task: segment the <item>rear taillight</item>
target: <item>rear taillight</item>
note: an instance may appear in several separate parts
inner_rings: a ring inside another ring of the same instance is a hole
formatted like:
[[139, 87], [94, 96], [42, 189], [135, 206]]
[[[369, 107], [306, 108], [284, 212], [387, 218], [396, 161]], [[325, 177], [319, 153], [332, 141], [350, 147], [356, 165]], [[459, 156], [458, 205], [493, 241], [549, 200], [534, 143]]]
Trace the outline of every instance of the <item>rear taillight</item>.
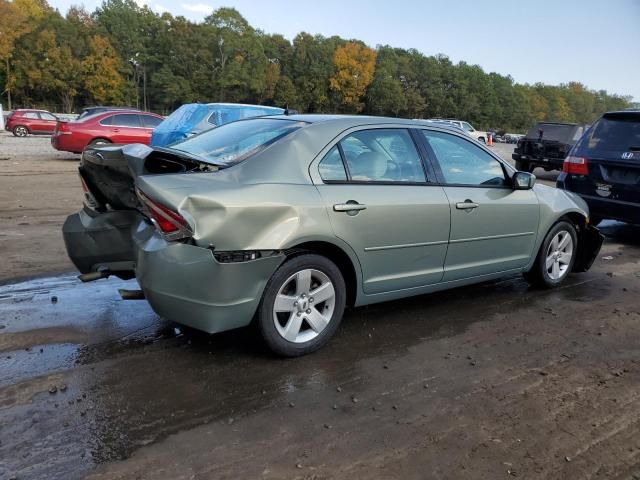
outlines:
[[563, 172], [570, 174], [579, 175], [588, 175], [588, 160], [584, 157], [568, 156], [565, 160], [563, 164]]
[[150, 198], [139, 190], [137, 190], [138, 196], [146, 208], [146, 212], [160, 233], [164, 235], [167, 240], [175, 240], [187, 238], [192, 236], [192, 231], [187, 221], [178, 213]]
[[58, 121], [56, 125], [55, 134], [59, 135], [64, 134], [71, 134], [70, 128], [69, 127], [68, 122], [66, 122]]

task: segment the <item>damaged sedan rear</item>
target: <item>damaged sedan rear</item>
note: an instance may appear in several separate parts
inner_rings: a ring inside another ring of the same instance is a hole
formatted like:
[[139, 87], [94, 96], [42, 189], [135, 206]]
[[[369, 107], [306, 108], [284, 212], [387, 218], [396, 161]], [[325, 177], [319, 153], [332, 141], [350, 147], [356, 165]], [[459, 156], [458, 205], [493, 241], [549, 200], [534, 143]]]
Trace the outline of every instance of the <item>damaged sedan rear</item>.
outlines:
[[136, 278], [153, 309], [165, 318], [211, 333], [242, 327], [255, 321], [267, 345], [279, 355], [296, 356], [319, 349], [336, 332], [346, 305], [357, 306], [416, 295], [521, 273], [531, 282], [548, 288], [561, 284], [570, 273], [588, 270], [599, 250], [603, 237], [589, 224], [586, 204], [574, 194], [535, 184], [535, 176], [516, 170], [484, 147], [445, 125], [415, 125], [415, 121], [369, 117], [294, 115], [243, 120], [194, 136], [169, 148], [151, 148], [141, 145], [96, 147], [85, 150], [79, 170], [85, 196], [84, 209], [68, 218], [63, 228], [67, 251], [85, 281], [113, 276]]

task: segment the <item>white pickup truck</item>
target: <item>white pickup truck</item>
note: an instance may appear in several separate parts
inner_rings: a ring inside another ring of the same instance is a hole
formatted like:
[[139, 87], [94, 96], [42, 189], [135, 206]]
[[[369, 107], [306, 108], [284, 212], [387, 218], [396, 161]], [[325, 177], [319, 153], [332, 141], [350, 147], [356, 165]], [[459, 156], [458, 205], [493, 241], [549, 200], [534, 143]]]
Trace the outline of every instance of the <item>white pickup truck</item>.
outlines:
[[468, 122], [454, 119], [430, 119], [430, 121], [437, 122], [444, 122], [452, 124], [456, 126], [464, 131], [469, 135], [482, 143], [486, 143], [486, 139], [487, 135], [486, 132], [482, 132], [477, 130]]

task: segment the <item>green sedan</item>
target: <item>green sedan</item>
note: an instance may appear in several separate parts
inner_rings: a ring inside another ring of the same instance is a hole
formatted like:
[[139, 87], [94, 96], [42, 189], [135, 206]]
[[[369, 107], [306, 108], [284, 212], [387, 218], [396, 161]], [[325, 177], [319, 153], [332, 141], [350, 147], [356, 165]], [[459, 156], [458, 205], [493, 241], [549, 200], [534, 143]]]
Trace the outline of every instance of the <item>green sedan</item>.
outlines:
[[532, 173], [519, 172], [460, 130], [441, 124], [365, 116], [294, 115], [250, 119], [231, 123], [165, 148], [111, 145], [85, 150], [79, 170], [85, 196], [83, 210], [67, 218], [63, 230], [67, 251], [85, 281], [108, 277], [136, 278], [146, 299], [160, 316], [211, 333], [246, 326], [255, 321], [267, 345], [279, 355], [296, 356], [312, 352], [325, 344], [337, 330], [346, 306], [359, 306], [457, 287], [522, 272], [529, 282], [542, 287], [556, 287], [573, 272], [584, 272], [591, 266], [602, 244], [602, 235], [589, 224], [587, 205], [576, 194], [537, 184]]

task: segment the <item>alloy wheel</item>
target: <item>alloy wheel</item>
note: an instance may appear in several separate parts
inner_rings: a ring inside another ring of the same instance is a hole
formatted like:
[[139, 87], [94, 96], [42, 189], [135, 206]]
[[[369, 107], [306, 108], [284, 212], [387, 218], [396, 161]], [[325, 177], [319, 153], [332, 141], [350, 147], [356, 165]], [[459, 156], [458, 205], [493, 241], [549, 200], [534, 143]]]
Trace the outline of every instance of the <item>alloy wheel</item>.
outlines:
[[19, 137], [26, 137], [28, 134], [28, 132], [26, 128], [21, 126], [19, 126], [14, 129], [14, 133]]
[[326, 274], [317, 269], [304, 269], [293, 274], [282, 284], [274, 301], [273, 314], [273, 319], [277, 332], [286, 340], [293, 343], [304, 343], [314, 339], [329, 325], [334, 312], [336, 297], [334, 285]]
[[560, 230], [553, 238], [549, 245], [547, 251], [545, 267], [547, 273], [552, 280], [557, 280], [565, 276], [568, 272], [573, 255], [574, 248], [572, 236], [568, 231]]

